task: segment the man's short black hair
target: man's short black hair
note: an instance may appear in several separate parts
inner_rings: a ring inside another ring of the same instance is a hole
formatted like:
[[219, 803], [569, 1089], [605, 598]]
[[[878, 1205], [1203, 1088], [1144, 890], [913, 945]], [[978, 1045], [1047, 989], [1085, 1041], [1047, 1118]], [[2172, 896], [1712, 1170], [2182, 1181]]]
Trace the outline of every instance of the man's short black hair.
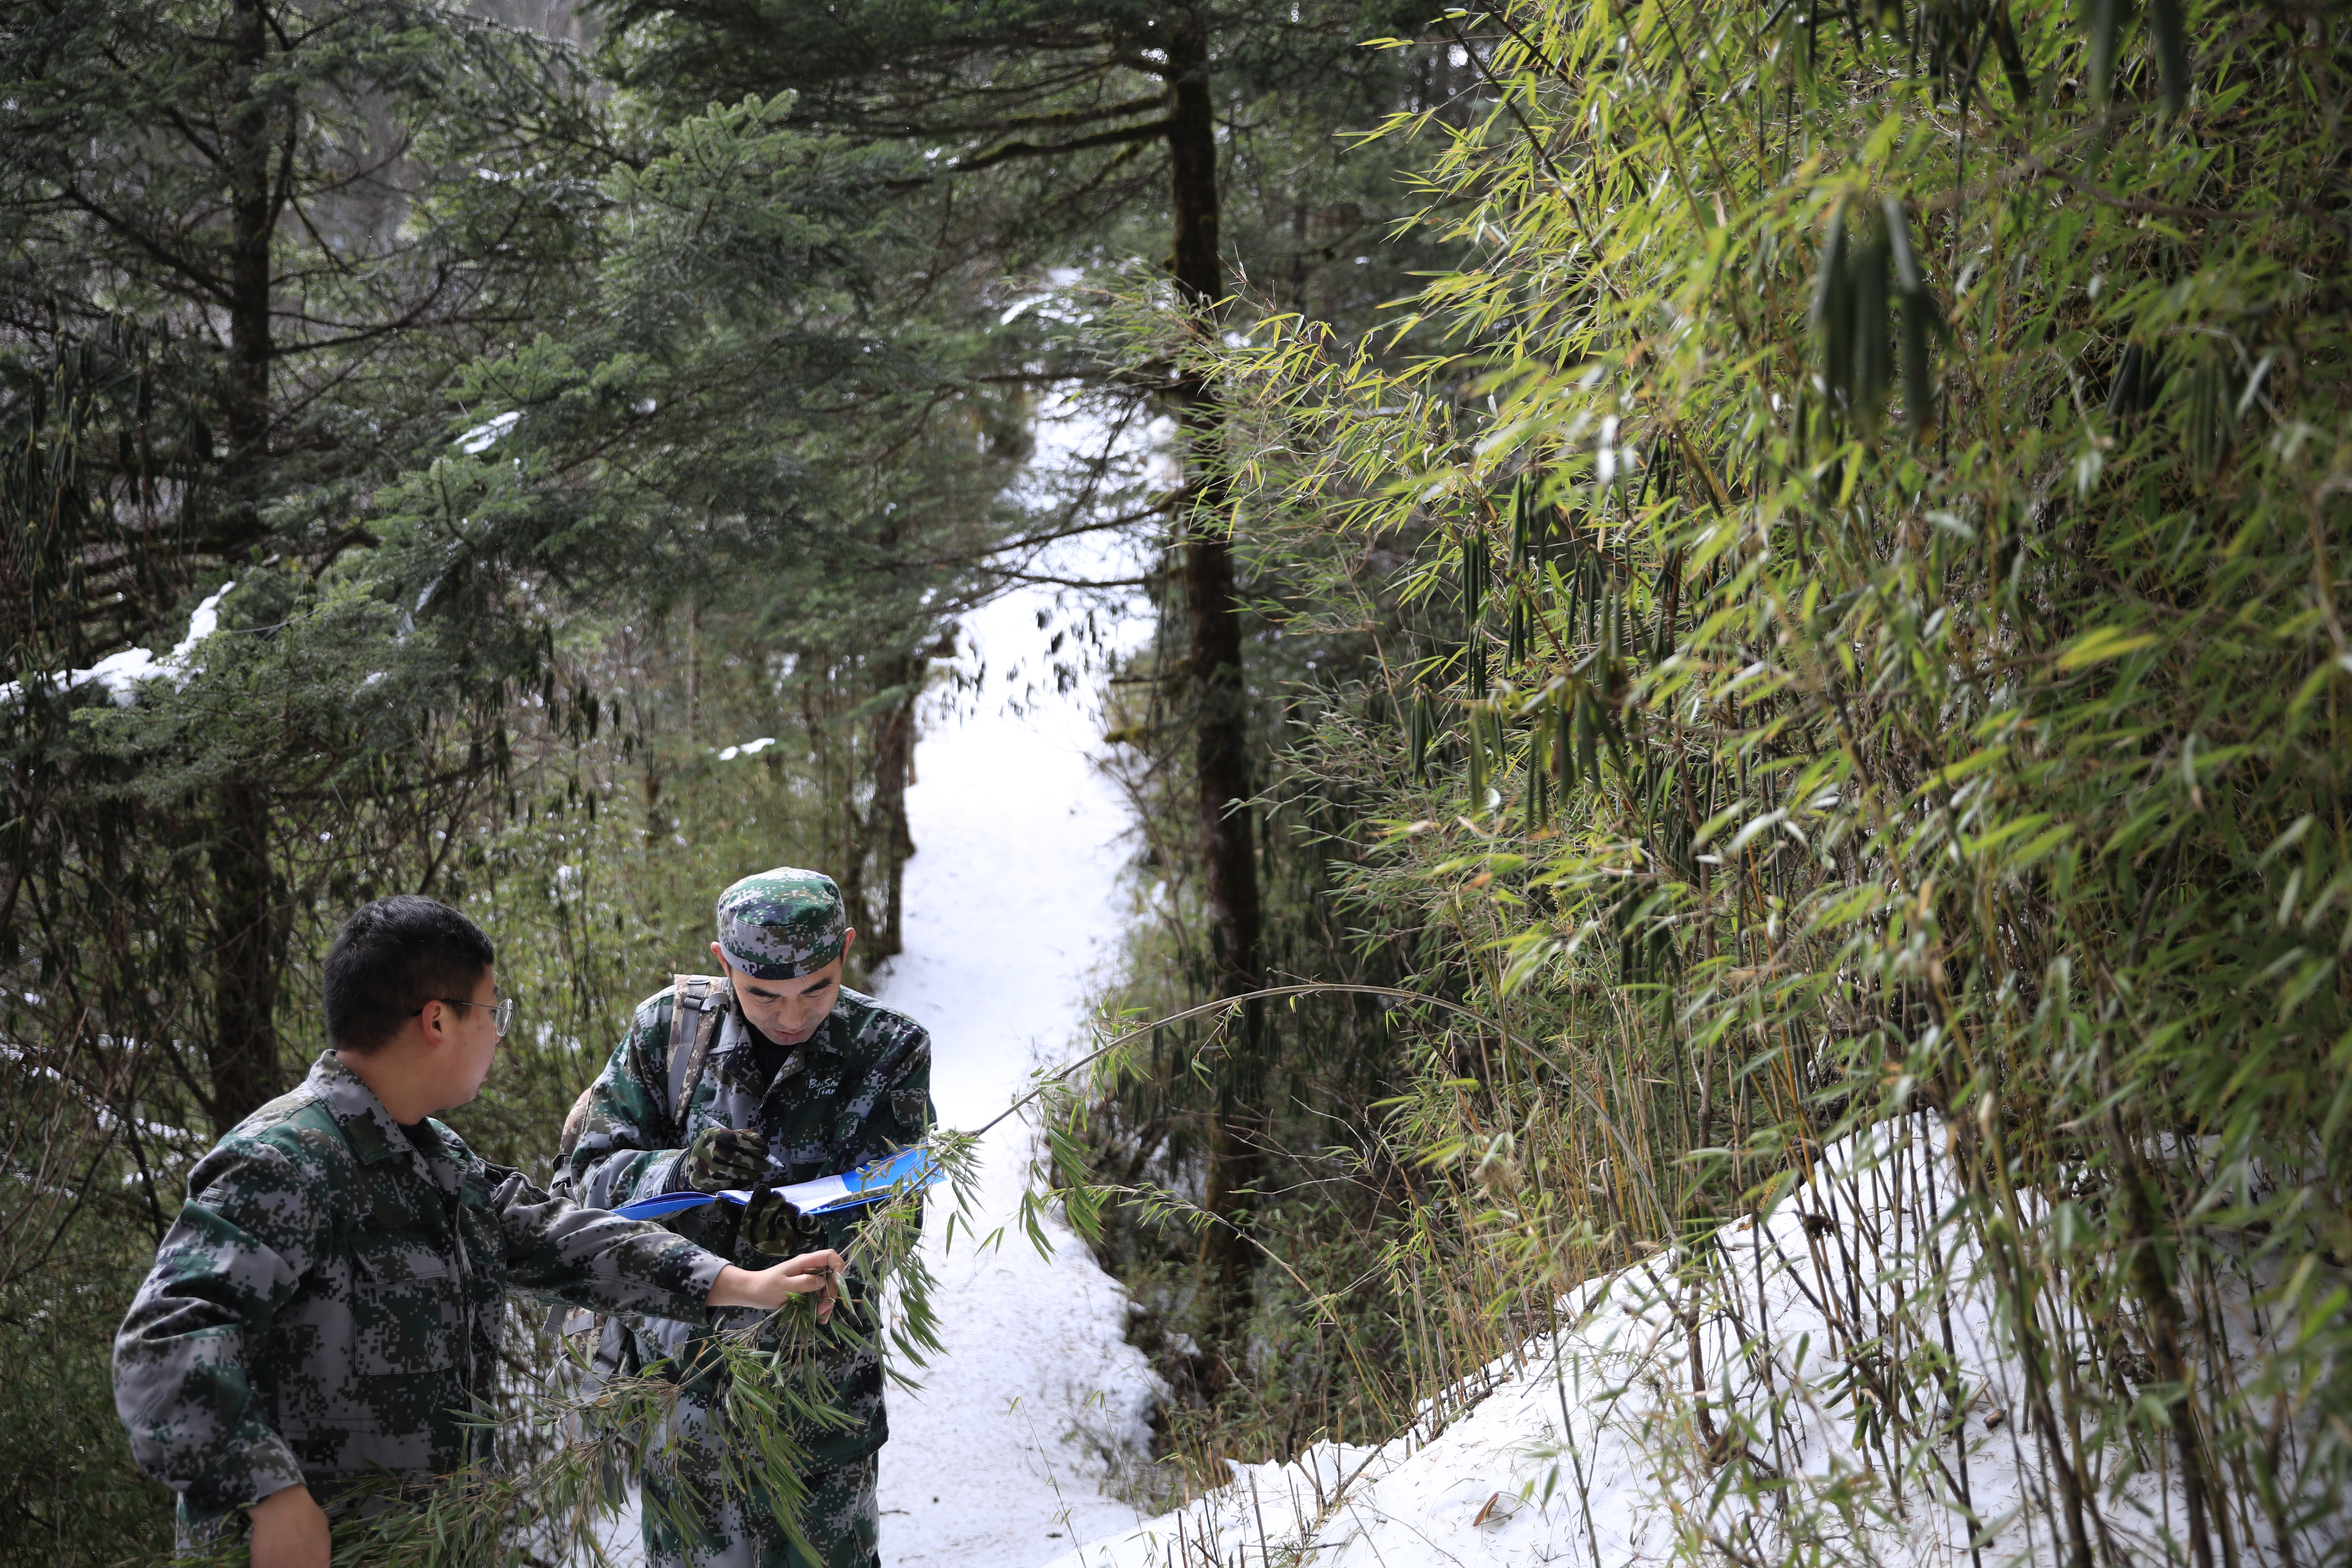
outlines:
[[478, 927], [457, 910], [429, 897], [409, 894], [383, 898], [362, 907], [346, 919], [325, 961], [323, 992], [329, 1036], [335, 1047], [363, 1055], [382, 1047], [429, 999], [468, 998], [496, 958], [493, 945]]

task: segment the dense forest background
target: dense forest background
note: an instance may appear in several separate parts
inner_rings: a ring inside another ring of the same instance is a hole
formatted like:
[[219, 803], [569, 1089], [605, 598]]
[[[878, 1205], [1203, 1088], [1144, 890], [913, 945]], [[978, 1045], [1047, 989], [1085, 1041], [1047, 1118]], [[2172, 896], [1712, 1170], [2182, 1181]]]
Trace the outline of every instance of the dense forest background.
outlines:
[[[536, 1168], [636, 999], [698, 959], [712, 890], [750, 867], [796, 861], [832, 869], [853, 904], [859, 971], [897, 951], [918, 698], [951, 672], [957, 619], [1065, 537], [1122, 529], [1169, 583], [1201, 555], [1223, 595], [1201, 687], [1238, 693], [1242, 613], [1218, 529], [1185, 552], [1192, 488], [1164, 482], [1164, 425], [1203, 399], [1084, 329], [1098, 296], [1148, 294], [1172, 247], [1192, 299], [1223, 298], [1232, 267], [1326, 314], [1366, 316], [1429, 247], [1380, 244], [1408, 206], [1387, 151], [1355, 153], [1337, 132], [1450, 100], [1465, 73], [1439, 47], [1400, 59], [1357, 47], [1385, 26], [1351, 9], [1206, 12], [1040, 5], [979, 23], [953, 8], [882, 7], [845, 30], [826, 10], [435, 4], [41, 4], [0, 20], [0, 218], [6, 255], [0, 347], [7, 803], [0, 900], [7, 1114], [0, 1426], [11, 1559], [110, 1563], [168, 1550], [168, 1497], [131, 1468], [107, 1392], [110, 1331], [210, 1138], [299, 1079], [317, 1048], [316, 965], [341, 914], [376, 893], [421, 889], [462, 905], [495, 936], [527, 1022], [466, 1133], [490, 1156]], [[1025, 678], [1065, 690], [1098, 675], [1097, 628], [1077, 615], [1041, 630]], [[1074, 399], [1090, 446], [1032, 463], [1040, 402]], [[1238, 760], [1250, 704], [1229, 697], [1209, 728]]]
[[[1108, 747], [1137, 808], [1148, 909], [1104, 1011], [1129, 1046], [1054, 1110], [1050, 1181], [1144, 1310], [1134, 1331], [1174, 1388], [1149, 1496], [1222, 1481], [1223, 1464], [1423, 1422], [1476, 1366], [1544, 1328], [1570, 1286], [1637, 1266], [1702, 1300], [1729, 1234], [1856, 1129], [1919, 1126], [1962, 1176], [1945, 1219], [1990, 1269], [2025, 1381], [2049, 1554], [2071, 1562], [2341, 1561], [2352, 1460], [2346, 690], [2347, 39], [2326, 5], [2034, 1], [1714, 7], [1528, 0], [1489, 13], [1365, 4], [499, 4], [32, 1], [0, 18], [0, 469], [7, 800], [0, 895], [7, 1182], [0, 1224], [0, 1466], [12, 1559], [115, 1563], [168, 1549], [167, 1500], [130, 1468], [107, 1394], [107, 1341], [195, 1155], [318, 1048], [311, 975], [337, 917], [377, 891], [433, 891], [491, 930], [528, 1022], [467, 1135], [492, 1156], [532, 1166], [633, 1003], [698, 951], [711, 889], [755, 862], [831, 868], [856, 904], [862, 963], [896, 949], [915, 718], [963, 614], [1076, 532], [1118, 530], [1147, 562], [1158, 636], [1117, 669]], [[1699, 1381], [1659, 1451], [1742, 1525], [1694, 1514], [1677, 1549], [1696, 1561], [1824, 1561], [1970, 1416], [1929, 1293], [1840, 1344], [1840, 1419], [1883, 1461], [1823, 1493], [1769, 1464], [1786, 1411], [1727, 1407]], [[2146, 1469], [2189, 1500], [2181, 1521], [2142, 1538], [2116, 1500]], [[1040, 408], [1075, 395], [1097, 445], [1034, 463]], [[1098, 679], [1082, 618], [1039, 633], [1061, 684]]]

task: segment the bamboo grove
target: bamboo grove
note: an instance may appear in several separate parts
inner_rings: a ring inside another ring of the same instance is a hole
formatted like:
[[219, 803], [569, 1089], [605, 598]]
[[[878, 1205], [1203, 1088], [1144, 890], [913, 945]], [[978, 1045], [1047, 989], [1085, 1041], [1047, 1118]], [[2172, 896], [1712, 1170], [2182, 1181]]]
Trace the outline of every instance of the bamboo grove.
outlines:
[[[2340, 1562], [2352, 1451], [2347, 1156], [2352, 1150], [2352, 857], [2347, 821], [2347, 307], [2344, 18], [2320, 7], [2011, 0], [1833, 5], [1530, 0], [1452, 17], [1487, 76], [1492, 111], [1467, 131], [1435, 127], [1423, 216], [1476, 252], [1400, 306], [1400, 327], [1448, 343], [1404, 370], [1296, 316], [1194, 350], [1231, 402], [1234, 528], [1295, 636], [1373, 628], [1370, 674], [1328, 683], [1291, 770], [1372, 801], [1339, 874], [1361, 942], [1416, 933], [1415, 986], [1491, 1018], [1466, 1055], [1456, 1013], [1428, 1014], [1420, 1078], [1381, 1134], [1429, 1173], [1394, 1269], [1443, 1259], [1447, 1319], [1507, 1349], [1570, 1284], [1646, 1258], [1705, 1289], [1727, 1226], [1787, 1194], [1843, 1135], [1904, 1127], [1959, 1174], [1930, 1239], [1997, 1295], [2036, 1482], [2027, 1521], [1969, 1519], [1980, 1560], [2009, 1557], [2022, 1528], [2053, 1561]], [[1852, 1343], [1841, 1419], [1886, 1446], [1885, 1471], [1811, 1492], [1712, 1425], [1705, 1384], [1685, 1389], [1689, 1556], [1748, 1563], [1865, 1556], [1855, 1512], [1890, 1521], [1985, 1401], [1958, 1384], [1933, 1331], [1941, 1263], [1883, 1334]], [[1476, 1342], [1412, 1363], [1419, 1398], [1479, 1359]]]

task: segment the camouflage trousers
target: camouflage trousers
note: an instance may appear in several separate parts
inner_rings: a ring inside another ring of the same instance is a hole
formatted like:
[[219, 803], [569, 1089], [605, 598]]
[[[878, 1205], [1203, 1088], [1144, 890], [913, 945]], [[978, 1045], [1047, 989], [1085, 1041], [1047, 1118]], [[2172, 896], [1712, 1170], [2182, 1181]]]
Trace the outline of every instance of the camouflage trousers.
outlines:
[[[663, 1459], [647, 1465], [644, 1474], [643, 1536], [648, 1568], [880, 1568], [878, 1551], [877, 1458], [874, 1456], [808, 1473], [799, 1526], [815, 1558], [793, 1543], [761, 1489], [746, 1496], [722, 1488], [718, 1456], [705, 1440], [710, 1432], [688, 1401], [679, 1402], [679, 1436], [687, 1440]], [[677, 1526], [691, 1523], [691, 1540]]]

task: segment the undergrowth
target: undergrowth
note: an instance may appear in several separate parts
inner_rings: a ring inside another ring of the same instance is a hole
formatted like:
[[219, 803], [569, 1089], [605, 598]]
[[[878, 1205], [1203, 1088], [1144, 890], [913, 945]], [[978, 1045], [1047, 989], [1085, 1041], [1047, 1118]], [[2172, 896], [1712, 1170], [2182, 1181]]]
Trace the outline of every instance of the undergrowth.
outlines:
[[[1649, 1428], [1682, 1557], [1752, 1563], [1868, 1559], [1884, 1542], [1854, 1522], [1924, 1489], [1986, 1550], [1990, 1528], [1945, 1471], [1981, 1403], [1937, 1332], [1942, 1305], [1981, 1286], [2014, 1377], [2027, 1537], [2052, 1561], [2337, 1562], [2352, 1473], [2352, 1192], [2351, 845], [2346, 817], [2347, 284], [2341, 115], [2351, 59], [2338, 13], [2297, 5], [1860, 5], [1842, 9], [1527, 2], [1463, 17], [1496, 98], [1483, 125], [1433, 146], [1427, 212], [1479, 251], [1403, 307], [1454, 350], [1401, 369], [1296, 317], [1192, 342], [1224, 399], [1235, 527], [1284, 643], [1353, 649], [1310, 672], [1262, 664], [1261, 690], [1291, 692], [1267, 821], [1315, 865], [1283, 913], [1307, 979], [1374, 978], [1396, 1005], [1316, 996], [1326, 1021], [1265, 1037], [1256, 1267], [1240, 1304], [1190, 1309], [1214, 1378], [1181, 1437], [1188, 1485], [1220, 1482], [1219, 1456], [1282, 1457], [1301, 1436], [1283, 1414], [1328, 1379], [1360, 1418], [1427, 1426], [1466, 1372], [1516, 1346], [1574, 1286], [1637, 1267], [1688, 1320], [1681, 1416]], [[1739, 1321], [1726, 1237], [1773, 1211], [1843, 1137], [1926, 1115], [1956, 1177], [1895, 1258], [1883, 1331], [1837, 1342], [1852, 1445], [1885, 1456], [1827, 1490], [1724, 1435], [1724, 1418], [1822, 1461], [1784, 1410], [1706, 1384], [1702, 1334], [1765, 1367], [1769, 1327]], [[1056, 1152], [1071, 1212], [1176, 1305], [1196, 1165], [1159, 1127], [1196, 1109], [1209, 1024], [1186, 1041], [1139, 1040], [1112, 1085], [1070, 1107]], [[1282, 1352], [1310, 1318], [1332, 1325], [1321, 1359]], [[1187, 978], [1139, 949], [1139, 994]], [[1328, 1038], [1361, 1043], [1350, 1073], [1322, 1072]]]

